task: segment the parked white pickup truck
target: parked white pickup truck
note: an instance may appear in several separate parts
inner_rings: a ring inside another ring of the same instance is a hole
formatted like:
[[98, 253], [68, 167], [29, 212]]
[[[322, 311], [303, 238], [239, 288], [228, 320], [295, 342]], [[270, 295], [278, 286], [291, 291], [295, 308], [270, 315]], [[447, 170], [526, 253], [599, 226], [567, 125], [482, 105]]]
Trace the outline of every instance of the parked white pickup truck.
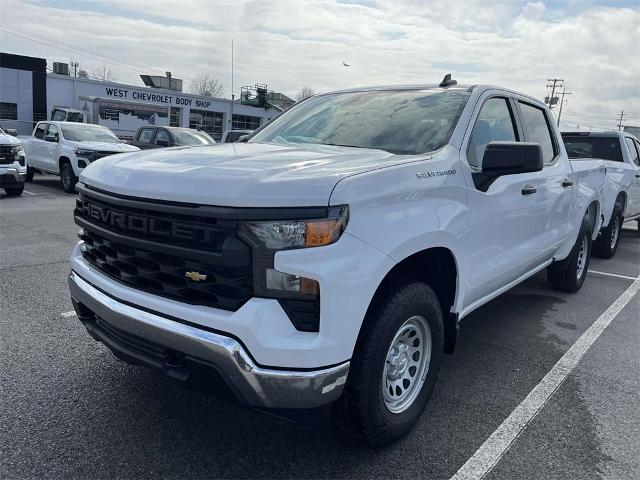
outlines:
[[573, 293], [584, 284], [592, 243], [601, 225], [599, 194], [583, 177], [595, 177], [601, 185], [603, 169], [574, 171], [547, 108], [538, 100], [506, 89], [486, 86], [460, 87], [447, 78], [440, 86], [390, 87], [348, 90], [309, 97], [254, 133], [245, 143], [138, 152], [90, 165], [81, 176], [75, 217], [81, 239], [72, 254], [69, 284], [73, 304], [88, 332], [126, 362], [154, 367], [172, 377], [211, 389], [228, 390], [243, 403], [266, 408], [309, 408], [330, 403], [349, 430], [376, 445], [392, 442], [409, 431], [423, 411], [434, 386], [443, 352], [452, 353], [460, 321], [482, 305], [545, 268], [552, 288]]
[[4, 132], [0, 127], [0, 188], [3, 188], [8, 196], [20, 196], [23, 192], [26, 173], [26, 165], [25, 152], [22, 144], [20, 140], [14, 136]]
[[43, 121], [36, 124], [32, 136], [23, 140], [28, 159], [27, 181], [31, 181], [35, 172], [42, 172], [60, 175], [63, 188], [67, 193], [73, 193], [80, 174], [90, 163], [100, 158], [117, 153], [138, 151], [138, 148], [124, 143], [119, 139], [106, 127], [95, 125], [72, 122]]
[[640, 143], [637, 138], [627, 132], [563, 132], [562, 137], [569, 157], [574, 163], [574, 168], [580, 168], [580, 164], [588, 160], [590, 169], [595, 166], [593, 162], [599, 162], [606, 173], [600, 196], [604, 221], [598, 238], [594, 244], [593, 254], [610, 259], [616, 252], [619, 242], [621, 225], [626, 221], [637, 220], [640, 230]]

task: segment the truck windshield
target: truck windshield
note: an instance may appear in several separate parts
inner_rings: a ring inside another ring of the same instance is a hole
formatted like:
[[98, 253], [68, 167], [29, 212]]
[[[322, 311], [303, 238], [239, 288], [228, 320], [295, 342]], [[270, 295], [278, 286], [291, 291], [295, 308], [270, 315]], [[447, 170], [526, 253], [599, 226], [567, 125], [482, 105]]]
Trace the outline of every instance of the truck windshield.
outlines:
[[385, 150], [395, 154], [418, 154], [437, 150], [448, 142], [470, 94], [462, 90], [435, 90], [396, 90], [352, 92], [329, 94], [312, 97], [288, 110], [252, 137], [248, 142], [255, 143], [303, 144], [310, 143]]
[[619, 137], [610, 136], [602, 137], [571, 135], [563, 135], [563, 139], [569, 158], [574, 159], [584, 158], [585, 159], [594, 158], [622, 162], [623, 160]]
[[112, 131], [102, 126], [82, 124], [74, 125], [70, 125], [61, 125], [62, 132], [65, 139], [72, 141], [76, 141], [80, 142], [85, 141], [91, 141], [117, 143], [121, 142]]
[[208, 134], [201, 132], [191, 130], [187, 129], [176, 129], [171, 131], [172, 132], [176, 145], [189, 146], [204, 145], [208, 145], [216, 143]]

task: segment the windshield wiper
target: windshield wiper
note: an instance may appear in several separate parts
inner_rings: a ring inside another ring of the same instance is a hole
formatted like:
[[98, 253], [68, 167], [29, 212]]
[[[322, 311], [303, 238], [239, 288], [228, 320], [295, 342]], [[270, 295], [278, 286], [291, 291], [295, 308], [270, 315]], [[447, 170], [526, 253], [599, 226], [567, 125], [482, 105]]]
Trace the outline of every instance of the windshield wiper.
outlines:
[[341, 144], [327, 143], [321, 143], [325, 145], [356, 148], [365, 149], [370, 149], [381, 150], [385, 151], [389, 153], [401, 155], [415, 155], [415, 152], [407, 151], [408, 150], [395, 149], [380, 147], [370, 147], [354, 145]]

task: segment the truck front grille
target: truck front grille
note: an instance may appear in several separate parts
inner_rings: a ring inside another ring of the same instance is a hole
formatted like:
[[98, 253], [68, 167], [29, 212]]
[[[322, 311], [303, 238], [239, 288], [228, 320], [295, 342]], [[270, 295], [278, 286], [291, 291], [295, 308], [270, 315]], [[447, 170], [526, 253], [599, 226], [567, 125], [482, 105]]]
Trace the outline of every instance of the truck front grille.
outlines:
[[179, 301], [235, 311], [253, 295], [251, 248], [236, 236], [237, 220], [213, 218], [209, 212], [200, 210], [197, 206], [171, 206], [138, 200], [130, 200], [81, 187], [75, 211], [75, 222], [82, 227], [80, 237], [84, 243], [81, 248], [84, 257], [91, 266], [119, 282], [137, 289]]
[[14, 153], [12, 149], [12, 146], [7, 146], [3, 145], [1, 146], [0, 147], [0, 164], [10, 164], [14, 163], [15, 159], [14, 158]]

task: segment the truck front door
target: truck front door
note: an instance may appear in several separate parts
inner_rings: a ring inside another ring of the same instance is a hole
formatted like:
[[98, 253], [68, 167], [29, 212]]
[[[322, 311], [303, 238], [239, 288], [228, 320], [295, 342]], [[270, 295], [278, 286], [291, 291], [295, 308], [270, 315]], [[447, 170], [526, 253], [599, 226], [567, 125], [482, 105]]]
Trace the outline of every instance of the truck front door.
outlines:
[[50, 124], [45, 135], [45, 141], [43, 145], [44, 152], [43, 159], [43, 168], [54, 173], [58, 173], [59, 169], [58, 164], [58, 156], [60, 136], [58, 127], [54, 124]]
[[467, 270], [463, 298], [464, 306], [468, 307], [484, 299], [527, 273], [535, 264], [532, 258], [536, 249], [534, 233], [535, 216], [541, 214], [538, 199], [539, 172], [500, 176], [485, 190], [475, 183], [482, 168], [482, 159], [487, 145], [494, 141], [521, 141], [523, 136], [516, 121], [514, 106], [508, 95], [484, 95], [480, 100], [481, 107], [472, 123], [473, 127], [462, 147], [461, 158], [467, 162], [472, 173], [469, 185], [469, 226], [464, 243]]

